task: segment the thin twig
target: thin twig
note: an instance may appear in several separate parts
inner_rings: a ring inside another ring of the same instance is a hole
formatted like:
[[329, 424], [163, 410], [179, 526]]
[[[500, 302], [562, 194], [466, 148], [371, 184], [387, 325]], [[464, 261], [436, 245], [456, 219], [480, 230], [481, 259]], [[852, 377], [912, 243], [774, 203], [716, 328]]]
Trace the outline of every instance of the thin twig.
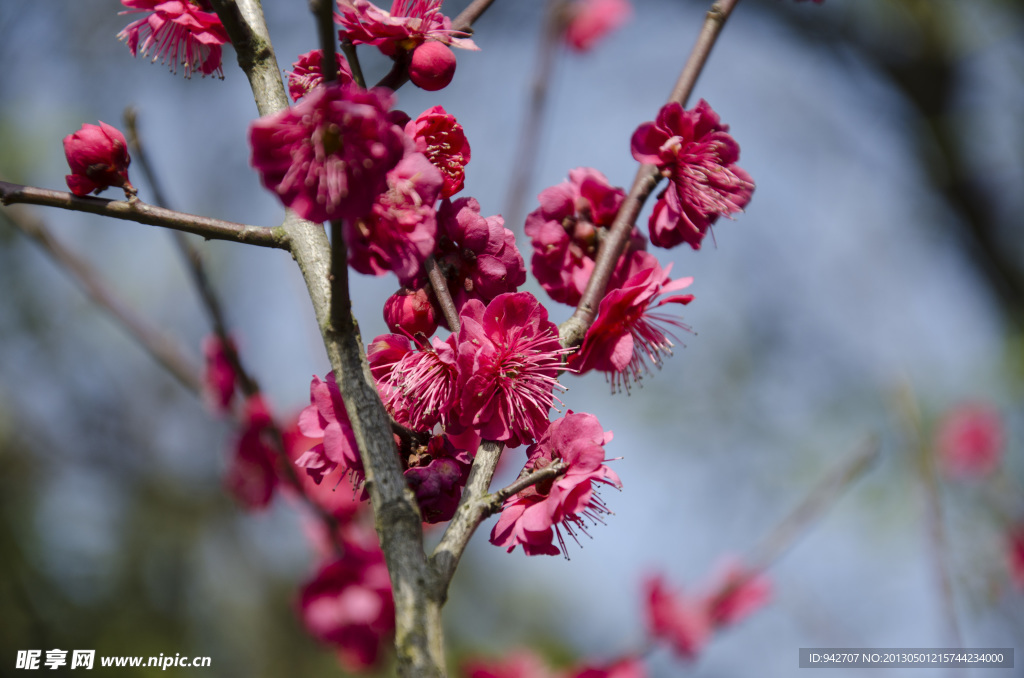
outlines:
[[452, 30], [471, 34], [473, 25], [480, 16], [492, 5], [495, 0], [473, 0], [452, 22]]
[[89, 213], [192, 233], [209, 239], [226, 240], [264, 247], [288, 250], [291, 243], [286, 233], [280, 228], [259, 227], [194, 215], [162, 208], [139, 201], [120, 201], [91, 197], [78, 197], [69, 192], [53, 190], [0, 181], [0, 202], [4, 205], [19, 204], [33, 204]]
[[505, 225], [515, 231], [523, 224], [523, 206], [536, 169], [538, 152], [541, 145], [543, 117], [565, 28], [567, 0], [549, 0], [535, 68], [525, 109], [523, 123], [515, 158], [512, 164], [512, 175], [505, 202]]
[[425, 263], [429, 281], [451, 332], [457, 334], [460, 328], [459, 314], [450, 293], [445, 277], [433, 256], [429, 256]]
[[41, 220], [23, 207], [0, 211], [0, 216], [39, 245], [72, 277], [87, 296], [121, 325], [137, 342], [147, 352], [188, 390], [197, 396], [201, 394], [201, 383], [198, 367], [184, 353], [177, 342], [143, 319], [119, 296], [115, 290], [92, 265], [54, 238]]
[[347, 38], [341, 41], [341, 48], [346, 58], [353, 76], [354, 82], [364, 89], [366, 88], [366, 81], [356, 49], [350, 39]]
[[[591, 277], [574, 314], [559, 327], [560, 341], [563, 347], [577, 346], [582, 342], [587, 330], [594, 321], [600, 301], [603, 297], [616, 264], [625, 249], [634, 225], [644, 204], [657, 185], [661, 178], [655, 166], [643, 164], [639, 167], [628, 196], [624, 201], [606, 237], [601, 244]], [[720, 0], [713, 4], [707, 14], [699, 36], [669, 98], [669, 103], [676, 102], [685, 105], [723, 27], [739, 0]]]
[[334, 24], [334, 18], [335, 4], [334, 0], [309, 0], [310, 10], [316, 19], [318, 38], [322, 52], [321, 67], [324, 83], [330, 83], [336, 81], [338, 77], [338, 72], [336, 58], [336, 34]]
[[487, 509], [490, 513], [497, 512], [508, 498], [528, 488], [546, 480], [552, 479], [566, 472], [570, 466], [564, 461], [560, 459], [541, 469], [535, 470], [518, 478], [507, 486], [495, 492], [486, 499]]

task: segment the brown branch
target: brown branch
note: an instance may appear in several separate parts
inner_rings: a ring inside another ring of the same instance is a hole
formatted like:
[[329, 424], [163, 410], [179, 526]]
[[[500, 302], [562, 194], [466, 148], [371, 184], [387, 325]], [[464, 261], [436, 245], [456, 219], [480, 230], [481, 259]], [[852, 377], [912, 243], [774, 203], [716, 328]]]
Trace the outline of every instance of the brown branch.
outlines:
[[473, 0], [452, 22], [452, 29], [456, 31], [467, 33], [472, 33], [472, 26], [481, 15], [492, 5], [495, 0]]
[[450, 330], [454, 335], [459, 332], [460, 324], [458, 311], [450, 294], [447, 282], [434, 257], [430, 256], [425, 263], [429, 281], [447, 322]]
[[487, 499], [488, 509], [491, 513], [497, 512], [508, 498], [536, 484], [563, 474], [568, 470], [568, 464], [562, 460], [558, 460], [546, 467], [521, 476], [514, 482], [490, 495]]
[[[559, 327], [560, 341], [564, 347], [578, 346], [595, 318], [600, 301], [603, 297], [616, 264], [626, 247], [633, 227], [645, 202], [661, 179], [656, 167], [644, 164], [639, 167], [629, 194], [623, 203], [606, 237], [601, 244], [591, 277], [574, 314]], [[696, 42], [669, 98], [669, 103], [676, 102], [685, 105], [724, 25], [739, 0], [719, 0], [711, 6]]]
[[0, 181], [0, 202], [4, 205], [19, 204], [33, 204], [89, 213], [196, 234], [208, 239], [227, 240], [264, 247], [288, 250], [290, 246], [289, 238], [283, 230], [248, 225], [178, 212], [147, 204], [137, 200], [129, 201], [120, 201], [91, 197], [78, 197], [69, 192], [27, 186]]
[[336, 59], [337, 54], [334, 22], [335, 0], [309, 0], [310, 10], [316, 19], [318, 39], [322, 50], [321, 69], [324, 82], [330, 83], [338, 80], [338, 71]]
[[44, 249], [74, 280], [86, 295], [98, 306], [104, 310], [129, 333], [146, 352], [191, 392], [196, 395], [201, 395], [201, 384], [198, 367], [184, 353], [177, 342], [143, 319], [119, 296], [115, 290], [92, 265], [54, 238], [42, 221], [23, 208], [0, 211], [0, 216]]

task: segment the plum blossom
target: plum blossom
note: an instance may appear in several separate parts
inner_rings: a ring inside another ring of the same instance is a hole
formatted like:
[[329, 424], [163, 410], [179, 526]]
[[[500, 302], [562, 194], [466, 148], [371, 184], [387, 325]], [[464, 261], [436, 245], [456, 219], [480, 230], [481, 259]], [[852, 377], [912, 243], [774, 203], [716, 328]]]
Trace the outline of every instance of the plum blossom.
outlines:
[[444, 184], [441, 191], [441, 198], [448, 198], [462, 190], [464, 186], [465, 168], [471, 158], [471, 149], [463, 129], [454, 116], [450, 114], [441, 106], [435, 106], [420, 114], [417, 118], [405, 125], [405, 133], [416, 143], [416, 150], [424, 154], [434, 166], [440, 170], [444, 178]]
[[562, 528], [575, 540], [577, 530], [586, 534], [585, 517], [599, 522], [601, 516], [609, 512], [594, 490], [594, 482], [621, 488], [621, 482], [616, 474], [604, 464], [605, 456], [604, 445], [612, 439], [612, 433], [604, 431], [594, 415], [570, 412], [563, 417], [552, 422], [536, 442], [527, 449], [528, 460], [521, 475], [540, 470], [560, 461], [567, 466], [564, 473], [531, 486], [506, 500], [490, 538], [491, 543], [506, 548], [510, 552], [519, 544], [527, 555], [557, 555], [562, 552], [553, 543], [556, 536], [559, 546], [565, 550]]
[[634, 275], [618, 289], [611, 289], [601, 301], [595, 322], [588, 329], [579, 351], [569, 357], [568, 366], [581, 373], [594, 369], [606, 372], [614, 390], [629, 389], [631, 381], [640, 381], [644, 372], [649, 373], [648, 361], [660, 369], [663, 354], [671, 355], [675, 337], [665, 326], [689, 330], [677, 317], [661, 313], [658, 309], [668, 304], [686, 305], [692, 301], [693, 295], [672, 294], [658, 299], [663, 295], [684, 289], [692, 283], [692, 278], [669, 279], [671, 268], [670, 264], [664, 270], [657, 265]]
[[458, 398], [456, 357], [454, 334], [445, 341], [434, 338], [413, 348], [408, 339], [398, 335], [383, 335], [375, 338], [368, 348], [368, 361], [386, 408], [396, 421], [415, 430], [428, 430], [438, 423], [447, 428], [453, 425], [452, 417], [457, 417], [454, 406]]
[[685, 597], [681, 594], [667, 588], [664, 578], [659, 575], [649, 578], [645, 583], [646, 605], [645, 609], [647, 629], [652, 638], [667, 642], [679, 657], [694, 660], [710, 639], [712, 634], [712, 623], [706, 607], [700, 600]]
[[400, 50], [411, 51], [428, 40], [468, 50], [477, 50], [475, 43], [460, 32], [451, 30], [451, 20], [440, 12], [442, 0], [394, 0], [390, 12], [383, 10], [366, 0], [339, 0], [335, 20], [341, 27], [338, 37], [349, 40], [354, 44], [367, 44], [376, 46], [386, 55], [393, 56]]
[[1024, 591], [1024, 523], [1019, 523], [1010, 529], [1007, 539], [1007, 562], [1012, 581], [1019, 590]]
[[723, 566], [705, 598], [708, 615], [713, 625], [718, 628], [734, 625], [768, 603], [772, 595], [772, 583], [766, 576], [746, 569], [737, 561], [727, 561]]
[[448, 282], [449, 291], [457, 309], [461, 309], [468, 300], [475, 299], [487, 304], [500, 294], [514, 292], [526, 279], [525, 263], [515, 243], [515, 235], [505, 226], [501, 216], [482, 217], [479, 203], [473, 198], [460, 198], [454, 201], [444, 200], [438, 208], [438, 245], [435, 254], [439, 267]]
[[235, 444], [225, 480], [226, 486], [239, 502], [251, 509], [264, 508], [269, 504], [278, 481], [276, 455], [268, 436], [273, 422], [264, 399], [258, 394], [247, 399], [244, 406], [242, 431]]
[[467, 480], [471, 462], [471, 458], [468, 452], [456, 449], [446, 435], [433, 436], [427, 445], [413, 450], [405, 460], [407, 468], [404, 472], [406, 482], [415, 494], [424, 522], [433, 524], [450, 520], [454, 514]]
[[[333, 517], [340, 528], [347, 526], [368, 505], [359, 499], [357, 492], [354, 488], [338, 487], [347, 471], [336, 465], [332, 470], [326, 473], [318, 480], [307, 473], [297, 473], [299, 488], [295, 488], [289, 483], [282, 485], [282, 490], [294, 495], [296, 491]], [[312, 448], [321, 443], [322, 438], [311, 438], [303, 435], [298, 426], [298, 413], [282, 429], [283, 443], [289, 459], [295, 463]], [[311, 537], [321, 553], [326, 557], [334, 553], [334, 545], [331, 541], [331, 536], [320, 529], [324, 526], [317, 520], [312, 527]]]
[[300, 413], [298, 427], [302, 435], [317, 442], [294, 462], [306, 471], [318, 484], [324, 475], [340, 467], [343, 474], [350, 474], [357, 484], [362, 481], [364, 474], [362, 463], [349, 418], [332, 371], [323, 381], [314, 375], [310, 387], [311, 404]]
[[92, 192], [98, 194], [107, 188], [114, 186], [124, 188], [126, 195], [135, 195], [136, 190], [129, 181], [127, 172], [130, 161], [126, 140], [123, 134], [112, 126], [100, 121], [99, 126], [84, 123], [80, 130], [65, 137], [63, 143], [66, 159], [72, 173], [66, 176], [66, 182], [70, 190], [77, 196], [85, 196]]
[[[323, 74], [322, 70], [323, 50], [316, 49], [299, 56], [297, 61], [292, 64], [293, 71], [288, 72], [288, 80], [289, 94], [293, 101], [297, 102], [317, 86], [323, 83]], [[342, 54], [335, 53], [338, 72], [338, 82], [345, 84], [354, 82], [349, 64]]]
[[316, 575], [302, 587], [299, 598], [299, 613], [309, 633], [318, 640], [335, 648], [341, 663], [347, 670], [355, 672], [366, 670], [378, 662], [394, 631], [394, 606], [389, 577], [383, 554], [376, 542], [376, 536], [372, 533], [360, 541], [346, 539], [344, 556], [333, 560], [320, 567]]
[[[603, 174], [591, 168], [582, 167], [569, 171], [569, 181], [545, 189], [538, 197], [541, 206], [527, 216], [525, 230], [533, 245], [531, 269], [541, 285], [553, 300], [574, 306], [578, 304], [593, 271], [602, 232], [611, 226], [626, 195], [622, 189], [612, 187]], [[658, 264], [656, 258], [645, 251], [646, 240], [635, 227], [625, 253], [618, 261], [609, 283], [609, 289], [620, 287], [626, 280], [642, 270]]]
[[383, 312], [385, 322], [393, 333], [402, 333], [411, 336], [419, 334], [429, 337], [435, 332], [438, 326], [438, 321], [431, 293], [427, 288], [422, 287], [415, 290], [403, 287], [385, 301]]
[[640, 657], [627, 656], [604, 666], [586, 666], [569, 673], [566, 678], [646, 678], [647, 671]]
[[435, 248], [437, 232], [435, 205], [443, 183], [442, 175], [423, 154], [408, 149], [407, 155], [386, 175], [386, 190], [378, 195], [369, 212], [360, 218], [345, 221], [345, 237], [348, 248], [348, 260], [353, 269], [362, 273], [378, 275], [393, 271], [403, 285], [411, 285], [422, 272], [423, 263]]
[[589, 51], [608, 34], [623, 25], [632, 16], [632, 6], [629, 0], [577, 0], [568, 8], [569, 16], [564, 38], [570, 47], [579, 52]]
[[[210, 335], [204, 339], [202, 345], [205, 361], [202, 379], [204, 399], [208, 402], [210, 408], [217, 414], [223, 414], [228, 412], [236, 389], [236, 373], [227, 356], [224, 344], [217, 335]], [[234, 346], [232, 341], [232, 351]]]
[[749, 203], [754, 189], [754, 184], [749, 174], [736, 165], [739, 155], [739, 146], [704, 99], [688, 112], [677, 102], [667, 104], [660, 111], [655, 121], [641, 124], [632, 137], [632, 155], [640, 162], [656, 165], [663, 175], [670, 179], [669, 186], [660, 194], [649, 222], [651, 243], [668, 249], [686, 241], [693, 249], [699, 249], [706, 233], [719, 217], [739, 212]]
[[486, 660], [476, 659], [465, 662], [462, 668], [462, 673], [468, 678], [554, 678], [553, 674], [539, 657], [529, 650], [522, 649], [513, 652], [503, 659], [497, 660]]
[[500, 294], [486, 306], [473, 298], [462, 307], [456, 345], [458, 377], [457, 393], [460, 399], [461, 423], [477, 431], [485, 439], [505, 442], [509, 448], [533, 441], [547, 426], [549, 412], [556, 398], [552, 392], [558, 385], [557, 378], [564, 349], [559, 345], [556, 325], [548, 320], [547, 311], [531, 293]]
[[387, 112], [394, 99], [386, 89], [365, 91], [355, 86], [332, 83], [314, 89], [289, 109], [262, 118], [252, 123], [249, 133], [253, 165], [259, 173], [264, 186], [275, 193], [284, 205], [310, 221], [320, 222], [337, 219], [356, 219], [369, 213], [379, 194], [387, 189], [387, 175], [405, 155], [405, 137], [401, 129], [392, 123]]
[[984, 476], [994, 471], [999, 465], [1004, 446], [1004, 436], [1002, 420], [998, 409], [983, 403], [969, 403], [956, 408], [945, 415], [939, 423], [935, 444], [941, 465], [947, 475], [960, 478]]
[[118, 38], [126, 43], [133, 56], [154, 54], [153, 60], [170, 64], [173, 73], [179, 63], [184, 67], [185, 78], [197, 71], [204, 76], [215, 73], [223, 78], [222, 61], [222, 45], [230, 41], [220, 20], [206, 1], [200, 2], [185, 0], [121, 0], [121, 5], [130, 8], [120, 14], [150, 12], [146, 16], [131, 23], [118, 34]]

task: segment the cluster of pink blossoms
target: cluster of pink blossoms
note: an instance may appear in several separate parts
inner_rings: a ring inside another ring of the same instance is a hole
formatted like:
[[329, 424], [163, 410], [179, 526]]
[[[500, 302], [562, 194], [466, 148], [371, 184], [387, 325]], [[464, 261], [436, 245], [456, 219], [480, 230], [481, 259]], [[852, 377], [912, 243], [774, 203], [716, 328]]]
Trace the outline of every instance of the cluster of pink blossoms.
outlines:
[[122, 5], [129, 8], [121, 14], [149, 12], [146, 16], [133, 22], [118, 34], [119, 39], [124, 40], [133, 56], [154, 54], [154, 59], [170, 63], [172, 71], [176, 72], [179, 62], [184, 68], [186, 78], [196, 70], [204, 76], [215, 73], [223, 77], [221, 46], [229, 42], [226, 31], [207, 0], [121, 0]]

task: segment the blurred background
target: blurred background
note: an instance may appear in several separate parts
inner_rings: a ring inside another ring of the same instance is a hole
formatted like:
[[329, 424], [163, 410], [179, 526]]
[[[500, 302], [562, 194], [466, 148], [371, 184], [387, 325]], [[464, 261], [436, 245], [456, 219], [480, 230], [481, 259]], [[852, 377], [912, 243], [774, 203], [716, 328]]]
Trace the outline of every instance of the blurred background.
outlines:
[[[594, 413], [616, 438], [607, 448], [625, 489], [602, 495], [614, 514], [562, 558], [529, 558], [490, 546], [485, 523], [456, 576], [445, 620], [454, 656], [532, 647], [557, 662], [610, 658], [643, 644], [643, 578], [659, 571], [678, 589], [696, 591], [724, 556], [748, 554], [831, 468], [875, 435], [881, 458], [771, 566], [773, 604], [721, 635], [689, 666], [660, 649], [649, 657], [653, 676], [790, 676], [800, 647], [947, 647], [952, 610], [965, 647], [1024, 647], [1024, 592], [1008, 571], [1006, 534], [1024, 515], [1021, 401], [1024, 396], [1024, 240], [1020, 236], [1024, 178], [1024, 3], [1017, 0], [830, 0], [822, 5], [776, 0], [744, 0], [731, 18], [696, 88], [730, 126], [758, 188], [746, 213], [718, 224], [703, 250], [658, 251], [676, 275], [695, 276], [684, 320], [695, 329], [663, 369], [630, 394], [611, 394], [601, 375], [565, 379], [569, 408]], [[216, 676], [339, 675], [332, 653], [307, 637], [295, 615], [296, 589], [311, 572], [314, 556], [295, 505], [279, 497], [266, 512], [246, 513], [222, 488], [233, 427], [216, 419], [85, 297], [57, 265], [0, 217], [0, 641], [1, 674], [10, 671], [17, 649], [94, 649], [98, 655], [208, 655]], [[129, 53], [114, 36], [129, 22], [115, 0], [0, 2], [0, 179], [63, 190], [66, 168], [60, 140], [86, 122], [122, 125], [124, 107], [137, 107], [142, 136], [174, 208], [264, 226], [278, 226], [284, 212], [248, 165], [247, 125], [257, 115], [246, 79], [225, 49], [225, 78], [184, 79]], [[534, 196], [578, 166], [592, 166], [627, 188], [637, 167], [629, 151], [630, 134], [662, 106], [699, 29], [709, 2], [636, 0], [633, 20], [585, 56], [562, 51], [552, 75], [537, 166], [523, 211], [535, 209]], [[439, 94], [403, 87], [397, 105], [412, 115], [440, 103], [463, 124], [473, 149], [464, 194], [478, 198], [485, 216], [503, 212], [544, 16], [544, 2], [497, 2], [476, 25], [477, 53], [460, 52], [455, 82]], [[243, 354], [279, 414], [293, 414], [308, 403], [309, 378], [329, 369], [298, 269], [283, 252], [199, 240]], [[171, 332], [199, 367], [207, 324], [169, 233], [137, 224], [42, 208], [33, 210], [60, 240], [91, 261], [141, 314]], [[982, 478], [941, 478], [930, 493], [922, 465], [943, 414], [967, 402], [986, 402], [1002, 415], [1005, 445], [998, 469]], [[264, 2], [281, 68], [314, 47], [314, 24], [303, 2]], [[396, 280], [356, 276], [355, 304], [365, 340], [385, 332], [380, 307]], [[388, 64], [365, 48], [360, 53], [370, 81], [384, 75]], [[572, 309], [551, 303], [552, 320], [563, 321]], [[149, 187], [136, 169], [131, 178], [147, 200]], [[941, 567], [948, 570], [953, 594], [942, 593]], [[452, 17], [467, 3], [449, 0], [443, 10]], [[931, 536], [938, 515], [945, 538]]]

